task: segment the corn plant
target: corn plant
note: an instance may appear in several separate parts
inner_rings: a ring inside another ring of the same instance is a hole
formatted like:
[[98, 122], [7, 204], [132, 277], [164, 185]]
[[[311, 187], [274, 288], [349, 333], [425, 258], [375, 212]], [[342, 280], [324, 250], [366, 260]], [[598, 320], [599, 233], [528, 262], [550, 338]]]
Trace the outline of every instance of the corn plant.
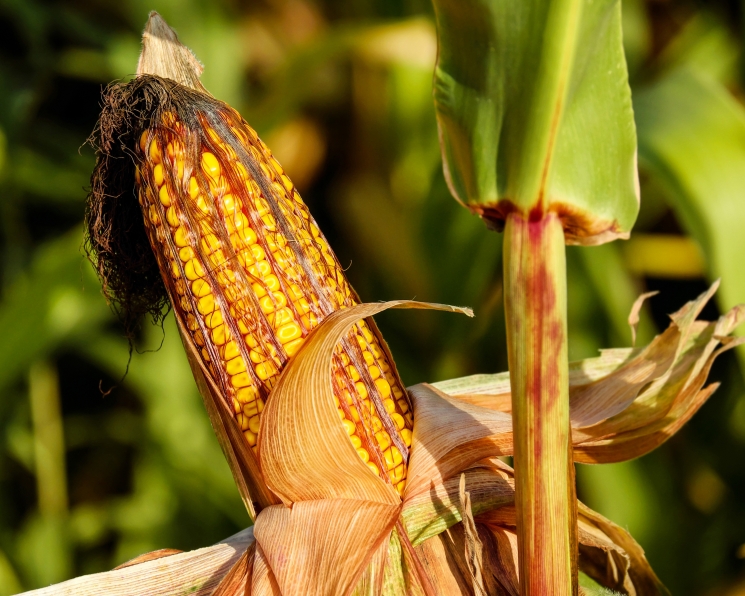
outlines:
[[[637, 210], [634, 131], [621, 51], [618, 5], [565, 1], [501, 7], [494, 3], [436, 3], [440, 48], [435, 94], [446, 169], [453, 194], [494, 228], [504, 227], [509, 373], [403, 387], [388, 348], [370, 317], [388, 308], [428, 308], [473, 314], [464, 308], [405, 301], [362, 304], [291, 181], [250, 126], [233, 109], [211, 96], [200, 83], [201, 65], [155, 12], [148, 21], [136, 79], [109, 87], [94, 140], [99, 152], [87, 214], [89, 248], [107, 293], [128, 322], [148, 312], [157, 318], [170, 303], [204, 403], [255, 527], [231, 542], [239, 552], [228, 558], [220, 547], [183, 555], [166, 551], [146, 555], [103, 577], [77, 583], [78, 593], [130, 593], [134, 581], [151, 593], [196, 592], [218, 594], [566, 594], [576, 591], [579, 570], [606, 588], [633, 594], [666, 593], [629, 533], [578, 502], [574, 494], [572, 462], [605, 463], [642, 456], [671, 436], [712, 393], [716, 385], [703, 386], [714, 358], [740, 343], [729, 335], [745, 314], [739, 306], [712, 323], [696, 320], [717, 285], [675, 313], [669, 328], [645, 347], [606, 351], [601, 357], [570, 364], [567, 359], [564, 242], [596, 243], [627, 235]], [[515, 454], [515, 470], [498, 458]], [[635, 327], [642, 297], [628, 319]]]

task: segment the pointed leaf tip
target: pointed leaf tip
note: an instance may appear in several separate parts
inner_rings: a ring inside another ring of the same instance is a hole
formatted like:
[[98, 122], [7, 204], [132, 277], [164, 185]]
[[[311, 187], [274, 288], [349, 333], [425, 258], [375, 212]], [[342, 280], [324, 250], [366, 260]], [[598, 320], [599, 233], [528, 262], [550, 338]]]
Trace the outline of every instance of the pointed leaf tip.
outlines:
[[189, 48], [180, 42], [176, 33], [156, 11], [151, 11], [142, 36], [142, 48], [136, 72], [137, 76], [146, 75], [152, 75], [173, 80], [196, 91], [208, 93], [199, 80], [203, 70], [203, 66]]

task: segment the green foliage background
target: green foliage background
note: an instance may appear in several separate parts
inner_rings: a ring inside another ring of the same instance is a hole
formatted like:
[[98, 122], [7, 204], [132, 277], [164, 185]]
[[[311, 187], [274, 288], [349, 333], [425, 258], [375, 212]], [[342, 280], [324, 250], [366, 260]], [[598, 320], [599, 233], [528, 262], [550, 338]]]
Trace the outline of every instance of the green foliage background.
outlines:
[[[162, 548], [193, 549], [219, 540], [249, 523], [201, 404], [171, 318], [160, 329], [144, 321], [127, 374], [128, 345], [81, 250], [84, 197], [94, 154], [83, 144], [96, 121], [101, 86], [134, 71], [141, 29], [151, 8], [160, 11], [205, 64], [204, 84], [218, 97], [236, 106], [262, 135], [294, 179], [364, 300], [409, 298], [474, 306], [476, 319], [412, 312], [385, 313], [379, 321], [407, 384], [506, 369], [501, 286], [501, 239], [454, 202], [443, 181], [431, 89], [436, 49], [431, 8], [426, 0], [149, 0], [0, 0], [0, 596], [107, 569], [146, 551]], [[742, 44], [745, 5], [736, 1], [624, 0], [624, 38], [639, 130], [642, 195], [642, 214], [629, 242], [568, 251], [571, 358], [592, 357], [598, 348], [628, 345], [631, 338], [625, 320], [635, 296], [645, 290], [662, 290], [642, 316], [641, 342], [666, 325], [666, 314], [701, 292], [714, 277], [723, 277], [718, 309], [745, 301], [745, 123]], [[735, 595], [745, 590], [745, 393], [742, 355], [721, 358], [711, 376], [724, 385], [685, 429], [652, 455], [626, 464], [579, 468], [579, 497], [635, 534], [658, 573], [674, 594]], [[716, 317], [717, 305], [704, 314]]]

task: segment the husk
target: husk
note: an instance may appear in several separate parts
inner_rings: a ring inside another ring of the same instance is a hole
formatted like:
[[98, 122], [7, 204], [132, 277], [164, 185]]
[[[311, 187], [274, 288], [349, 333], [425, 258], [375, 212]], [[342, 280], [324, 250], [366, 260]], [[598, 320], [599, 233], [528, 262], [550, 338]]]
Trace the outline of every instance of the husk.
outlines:
[[300, 501], [333, 498], [359, 499], [398, 505], [400, 498], [391, 485], [382, 480], [360, 459], [339, 422], [334, 402], [330, 371], [334, 349], [339, 341], [359, 319], [373, 315], [389, 308], [416, 308], [446, 310], [465, 313], [470, 311], [453, 307], [408, 301], [396, 301], [376, 304], [363, 304], [336, 312], [328, 316], [309, 336], [304, 346], [289, 363], [271, 394], [262, 416], [262, 424], [259, 436], [259, 451], [262, 470], [268, 486], [287, 505]]
[[[718, 287], [716, 282], [710, 289], [672, 315], [670, 327], [643, 349], [616, 349], [603, 351], [600, 357], [572, 363], [570, 367], [570, 417], [573, 429], [574, 460], [583, 463], [606, 463], [623, 461], [644, 455], [661, 444], [679, 429], [715, 391], [717, 383], [704, 387], [708, 373], [715, 359], [722, 353], [739, 345], [745, 340], [728, 336], [745, 318], [745, 305], [737, 306], [714, 322], [696, 321], [697, 317]], [[503, 413], [509, 413], [510, 389], [509, 378], [505, 373], [498, 375], [483, 375], [409, 388], [414, 397], [437, 393], [439, 398], [449, 394], [450, 399], [466, 402], [472, 406]], [[511, 454], [511, 436], [504, 435], [490, 439], [501, 449], [496, 454]], [[471, 410], [471, 416], [483, 421], [490, 417], [485, 411]], [[473, 432], [484, 433], [483, 426], [473, 423]]]
[[83, 576], [58, 584], [37, 590], [25, 592], [23, 596], [99, 596], [103, 594], [107, 596], [181, 596], [186, 593], [195, 596], [209, 596], [219, 583], [239, 560], [254, 541], [252, 528], [249, 528], [213, 546], [129, 565], [107, 572]]
[[637, 329], [640, 319], [640, 313], [644, 303], [648, 299], [659, 294], [659, 291], [653, 291], [642, 294], [637, 298], [632, 306], [628, 319], [628, 323], [631, 329], [632, 337], [632, 347], [636, 342], [636, 337]]
[[[381, 543], [386, 542], [401, 508], [396, 505], [347, 499], [325, 499], [299, 502], [290, 508], [279, 505], [264, 509], [256, 520], [255, 534], [283, 596], [341, 594], [348, 594], [356, 584]], [[253, 591], [258, 596], [263, 596], [261, 592]]]

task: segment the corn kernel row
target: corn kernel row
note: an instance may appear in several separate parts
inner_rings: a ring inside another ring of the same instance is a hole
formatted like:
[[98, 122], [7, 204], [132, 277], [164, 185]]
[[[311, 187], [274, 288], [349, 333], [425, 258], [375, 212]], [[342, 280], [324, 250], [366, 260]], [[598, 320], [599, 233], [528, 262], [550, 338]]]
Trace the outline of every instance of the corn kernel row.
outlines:
[[[219, 135], [213, 122], [201, 121], [206, 134], [198, 139], [197, 159], [187, 159], [193, 149], [181, 123], [174, 116], [163, 128], [143, 132], [139, 146], [142, 154], [140, 197], [156, 242], [170, 249], [163, 252], [178, 302], [177, 309], [182, 315], [208, 369], [222, 384], [249, 445], [256, 448], [261, 416], [267, 396], [287, 360], [298, 351], [310, 331], [330, 312], [356, 304], [356, 299], [336, 259], [287, 175], [253, 131], [238, 119], [231, 120], [232, 143], [223, 141], [225, 130]], [[374, 470], [402, 491], [405, 480], [405, 460], [411, 441], [412, 419], [408, 399], [376, 335], [361, 321], [336, 351], [332, 371], [339, 417], [360, 457]], [[254, 160], [264, 174], [261, 182], [245, 168]]]

